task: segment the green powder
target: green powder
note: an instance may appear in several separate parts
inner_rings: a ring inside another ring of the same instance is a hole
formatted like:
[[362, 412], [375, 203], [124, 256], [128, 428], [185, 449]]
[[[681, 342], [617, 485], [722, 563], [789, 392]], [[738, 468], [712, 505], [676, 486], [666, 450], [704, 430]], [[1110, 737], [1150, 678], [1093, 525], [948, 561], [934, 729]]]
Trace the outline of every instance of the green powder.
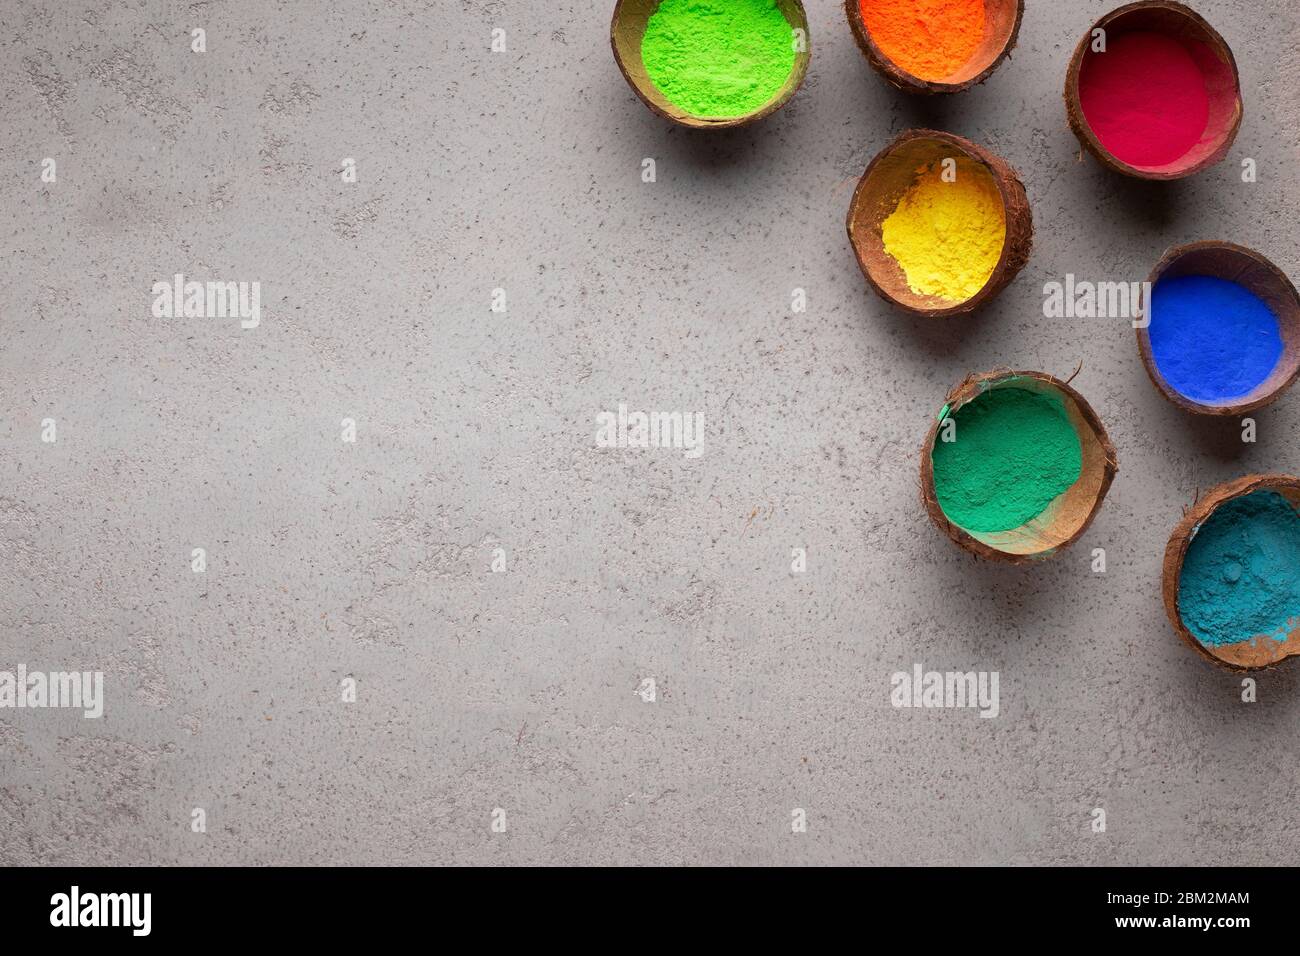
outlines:
[[951, 417], [955, 424], [951, 442], [944, 442], [945, 426], [941, 426], [932, 454], [936, 497], [949, 520], [967, 531], [1000, 532], [1015, 529], [1041, 514], [1050, 503], [1074, 484], [1082, 471], [1082, 447], [1060, 397], [1013, 387], [1003, 387], [986, 392], [957, 410]]
[[772, 100], [788, 79], [795, 61], [794, 36], [791, 25], [772, 0], [664, 0], [648, 20], [640, 51], [648, 75], [663, 95], [680, 108], [696, 116], [726, 118], [747, 115]]

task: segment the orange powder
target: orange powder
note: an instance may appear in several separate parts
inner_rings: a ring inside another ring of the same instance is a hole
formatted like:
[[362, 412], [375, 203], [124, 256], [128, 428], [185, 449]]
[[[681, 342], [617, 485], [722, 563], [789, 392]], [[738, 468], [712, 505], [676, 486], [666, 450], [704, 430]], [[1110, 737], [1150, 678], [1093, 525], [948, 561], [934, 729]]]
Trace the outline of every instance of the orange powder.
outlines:
[[933, 81], [941, 81], [952, 75], [969, 61], [983, 40], [985, 25], [985, 0], [859, 0], [865, 25], [875, 44], [895, 64], [918, 78]]

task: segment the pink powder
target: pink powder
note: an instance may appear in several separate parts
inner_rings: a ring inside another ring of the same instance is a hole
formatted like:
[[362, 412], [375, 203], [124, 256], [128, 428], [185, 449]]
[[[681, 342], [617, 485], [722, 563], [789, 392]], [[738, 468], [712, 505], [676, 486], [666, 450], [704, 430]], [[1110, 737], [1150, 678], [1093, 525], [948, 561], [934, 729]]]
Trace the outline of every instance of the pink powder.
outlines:
[[1083, 62], [1079, 79], [1080, 102], [1089, 127], [1109, 152], [1122, 161], [1137, 167], [1158, 167], [1179, 159], [1200, 141], [1209, 119], [1209, 101], [1205, 78], [1188, 51], [1179, 41], [1160, 33], [1137, 31], [1110, 36], [1106, 53], [1090, 52]]

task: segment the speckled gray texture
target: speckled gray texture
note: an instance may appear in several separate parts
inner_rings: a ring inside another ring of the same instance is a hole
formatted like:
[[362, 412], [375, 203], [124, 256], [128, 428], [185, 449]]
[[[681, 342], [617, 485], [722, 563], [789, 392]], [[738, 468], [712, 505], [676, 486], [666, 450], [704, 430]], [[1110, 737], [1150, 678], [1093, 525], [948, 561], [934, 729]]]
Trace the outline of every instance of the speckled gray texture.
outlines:
[[[781, 113], [750, 129], [694, 136], [651, 115], [621, 80], [608, 45], [610, 3], [0, 0], [0, 187], [4, 298], [0, 374], [0, 667], [104, 670], [108, 712], [97, 722], [64, 711], [0, 710], [0, 863], [1291, 863], [1296, 859], [1300, 672], [1284, 668], [1259, 677], [1259, 702], [1178, 643], [1157, 599], [1161, 556], [1170, 530], [1198, 489], [1251, 470], [1300, 470], [1300, 393], [1258, 416], [1260, 441], [1178, 414], [1148, 384], [1125, 322], [1042, 318], [1042, 284], [1065, 276], [1140, 280], [1168, 245], [1209, 237], [1241, 241], [1300, 275], [1300, 9], [1293, 1], [1197, 0], [1239, 55], [1247, 115], [1230, 160], [1191, 181], [1162, 186], [1119, 180], [1080, 156], [1060, 99], [1067, 52], [1108, 2], [1031, 0], [1017, 51], [982, 88], [955, 98], [915, 100], [889, 90], [858, 53], [838, 3], [810, 0], [813, 59], [806, 87]], [[1023, 570], [977, 564], [929, 525], [917, 498], [918, 445], [944, 393], [968, 372], [1005, 364], [1068, 375], [1083, 362], [1076, 384], [1103, 417], [1119, 450], [1121, 474], [1093, 530], [1055, 562]], [[867, 290], [843, 233], [853, 183], [880, 146], [913, 124], [949, 129], [988, 145], [1022, 171], [1039, 239], [1023, 274], [977, 318], [926, 324], [891, 311]], [[891, 708], [889, 675], [920, 661], [928, 668], [999, 671], [1002, 716]], [[152, 317], [150, 286], [174, 275], [262, 283], [262, 323]], [[704, 413], [704, 454], [596, 448], [595, 416], [618, 407]], [[791, 574], [791, 548], [807, 547], [808, 572]], [[1259, 183], [1240, 182], [1241, 158], [1257, 159]], [[41, 183], [41, 158], [57, 159], [57, 184]], [[191, 28], [206, 29], [208, 53], [190, 52]], [[207, 573], [189, 570], [193, 547], [208, 549]], [[342, 678], [358, 680], [359, 701], [340, 702]], [[793, 807], [807, 809], [808, 832], [791, 833]], [[508, 313], [490, 312], [492, 289], [506, 289]], [[1090, 832], [1092, 808], [1106, 808], [1107, 832]], [[808, 312], [791, 313], [792, 289], [807, 290]], [[1096, 547], [1108, 551], [1108, 573], [1089, 571]], [[207, 833], [190, 832], [194, 807], [207, 810]], [[506, 30], [507, 52], [489, 53], [494, 27]], [[341, 182], [343, 158], [356, 158], [358, 182]], [[356, 444], [339, 439], [344, 417], [357, 420]], [[57, 419], [57, 443], [41, 443], [44, 418]], [[640, 180], [645, 157], [657, 160], [657, 183]], [[635, 693], [653, 675], [657, 701]]]

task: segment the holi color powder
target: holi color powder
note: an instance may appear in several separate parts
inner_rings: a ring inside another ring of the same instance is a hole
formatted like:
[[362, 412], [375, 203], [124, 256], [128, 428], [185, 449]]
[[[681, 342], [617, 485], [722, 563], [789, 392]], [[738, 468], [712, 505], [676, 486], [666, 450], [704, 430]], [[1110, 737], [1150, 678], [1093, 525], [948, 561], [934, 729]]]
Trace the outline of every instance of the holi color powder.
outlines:
[[1082, 472], [1082, 445], [1060, 397], [1017, 387], [1003, 387], [988, 391], [956, 410], [954, 441], [943, 442], [943, 427], [932, 451], [935, 494], [944, 513], [951, 522], [968, 531], [985, 532], [1011, 531], [1038, 516], [1059, 496], [1071, 488]]
[[779, 93], [792, 72], [796, 60], [793, 27], [772, 0], [664, 0], [648, 19], [640, 51], [649, 78], [670, 102], [695, 116], [726, 118], [742, 117], [764, 106]]
[[1185, 46], [1177, 40], [1160, 33], [1137, 31], [1110, 36], [1106, 52], [1091, 52], [1084, 58], [1079, 75], [1079, 94], [1082, 110], [1089, 126], [1105, 148], [1118, 159], [1134, 167], [1159, 167], [1180, 159], [1199, 143], [1209, 121], [1209, 99], [1205, 78]]
[[984, 40], [986, 12], [984, 0], [860, 0], [861, 13], [868, 32], [878, 49], [897, 66], [919, 79], [930, 81], [942, 81], [953, 75], [969, 62]]
[[1272, 491], [1259, 491], [1225, 502], [1200, 525], [1188, 546], [1179, 581], [1178, 608], [1185, 627], [1203, 644], [1211, 647], [1236, 643], [1262, 635], [1284, 642], [1291, 631], [1300, 626], [1300, 516], [1286, 498]]
[[1225, 403], [1245, 397], [1268, 379], [1284, 355], [1280, 321], [1266, 304], [1242, 285], [1213, 276], [1191, 275], [1164, 279], [1157, 283], [1152, 293], [1149, 335], [1153, 359], [1161, 375], [1174, 390], [1195, 401], [1206, 404]]
[[918, 170], [918, 179], [903, 196], [894, 211], [881, 223], [884, 250], [900, 264], [912, 293], [935, 296], [960, 304], [978, 293], [988, 281], [1001, 256], [1006, 236], [1005, 206], [992, 174], [982, 165], [961, 157], [957, 162], [955, 180], [944, 180], [942, 162]]

